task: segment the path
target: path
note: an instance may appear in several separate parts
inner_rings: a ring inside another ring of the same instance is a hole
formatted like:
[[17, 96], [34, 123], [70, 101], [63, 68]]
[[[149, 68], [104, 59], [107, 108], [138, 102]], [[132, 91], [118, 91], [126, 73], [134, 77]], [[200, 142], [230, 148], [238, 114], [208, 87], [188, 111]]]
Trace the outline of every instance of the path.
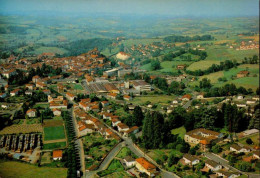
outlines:
[[59, 142], [66, 142], [66, 139], [56, 139], [58, 140], [53, 140], [43, 141], [44, 144], [47, 144]]

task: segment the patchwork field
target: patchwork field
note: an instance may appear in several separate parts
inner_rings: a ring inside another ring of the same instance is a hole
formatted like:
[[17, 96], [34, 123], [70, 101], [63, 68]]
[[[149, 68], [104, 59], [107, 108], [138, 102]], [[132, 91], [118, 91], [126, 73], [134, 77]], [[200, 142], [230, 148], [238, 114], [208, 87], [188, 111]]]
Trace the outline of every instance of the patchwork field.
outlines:
[[18, 178], [16, 177], [23, 178], [32, 178], [36, 177], [41, 178], [53, 177], [66, 178], [67, 176], [67, 169], [65, 168], [55, 168], [43, 167], [39, 167], [32, 165], [24, 163], [17, 162], [11, 161], [0, 161], [0, 173], [1, 177], [5, 178]]

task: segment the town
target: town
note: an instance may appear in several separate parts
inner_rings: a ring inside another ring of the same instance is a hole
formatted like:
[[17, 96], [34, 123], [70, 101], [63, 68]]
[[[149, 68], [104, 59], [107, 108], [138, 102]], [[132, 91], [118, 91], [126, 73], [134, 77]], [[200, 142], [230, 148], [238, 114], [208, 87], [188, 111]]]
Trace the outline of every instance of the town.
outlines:
[[76, 1], [23, 1], [12, 0], [0, 3], [0, 177], [18, 177], [96, 178], [100, 177], [113, 178], [149, 177], [162, 178], [253, 178], [260, 177], [260, 131], [259, 46], [259, 2], [255, 0], [247, 1], [189, 1], [167, 0], [155, 1], [120, 1], [116, 0]]

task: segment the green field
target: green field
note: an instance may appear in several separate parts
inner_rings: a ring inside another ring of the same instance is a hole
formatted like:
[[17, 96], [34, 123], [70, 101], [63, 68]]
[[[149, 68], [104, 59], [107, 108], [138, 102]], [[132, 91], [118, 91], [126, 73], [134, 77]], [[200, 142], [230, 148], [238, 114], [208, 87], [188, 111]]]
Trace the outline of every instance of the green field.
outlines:
[[73, 88], [75, 89], [73, 90], [83, 90], [83, 87], [79, 84], [75, 84]]
[[187, 70], [196, 71], [194, 70], [199, 70], [199, 69], [203, 70], [207, 69], [213, 65], [211, 64], [217, 64], [221, 63], [218, 61], [210, 60], [206, 59], [208, 60], [204, 60], [192, 63], [188, 68], [187, 66]]
[[117, 155], [116, 157], [124, 159], [122, 158], [124, 158], [129, 155], [130, 155], [134, 158], [137, 158], [137, 156], [132, 152], [131, 151], [128, 147], [123, 147]]
[[57, 149], [66, 147], [66, 142], [55, 142], [57, 143], [52, 143], [44, 144], [43, 149], [47, 150], [52, 149]]
[[161, 95], [154, 95], [150, 96], [144, 96], [136, 97], [130, 102], [137, 105], [145, 104], [144, 103], [148, 101], [149, 101], [153, 104], [160, 104], [158, 103], [164, 104], [168, 103], [170, 100], [170, 102], [174, 100], [176, 97], [177, 96]]
[[38, 167], [34, 165], [26, 164], [28, 163], [23, 163], [12, 161], [0, 161], [0, 173], [1, 177], [15, 178], [19, 177], [20, 178], [32, 178], [36, 177], [41, 178], [53, 177], [66, 178], [67, 176], [67, 168], [56, 168], [42, 167]]
[[44, 141], [53, 140], [61, 139], [65, 139], [65, 137], [64, 126], [58, 126], [54, 127], [44, 127]]
[[177, 134], [182, 138], [184, 138], [184, 136], [186, 133], [186, 128], [185, 130], [184, 126], [171, 130], [172, 135], [173, 134]]

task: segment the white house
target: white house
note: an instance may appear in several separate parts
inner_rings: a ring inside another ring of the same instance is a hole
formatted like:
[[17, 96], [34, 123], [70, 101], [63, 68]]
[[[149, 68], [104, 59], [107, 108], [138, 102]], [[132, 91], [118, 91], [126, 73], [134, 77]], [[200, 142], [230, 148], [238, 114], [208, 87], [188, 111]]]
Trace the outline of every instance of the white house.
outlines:
[[117, 124], [121, 123], [121, 121], [117, 119], [112, 119], [112, 125], [113, 127], [117, 126]]
[[235, 178], [240, 176], [240, 173], [234, 173], [220, 170], [217, 172], [216, 173], [218, 177], [229, 178]]
[[237, 153], [243, 153], [241, 152], [246, 153], [247, 153], [251, 151], [250, 148], [244, 146], [242, 147], [236, 144], [234, 144], [230, 146], [230, 151], [233, 151]]
[[129, 127], [123, 123], [118, 123], [117, 126], [119, 132], [124, 132], [129, 130]]
[[209, 159], [205, 161], [205, 166], [211, 170], [213, 171], [217, 171], [221, 169], [222, 169], [222, 165], [221, 165], [216, 162], [212, 160], [209, 160]]
[[193, 156], [189, 154], [185, 154], [183, 155], [183, 159], [185, 163], [185, 164], [192, 165], [192, 166], [197, 164], [201, 161], [200, 160]]
[[28, 114], [28, 117], [36, 117], [36, 109], [29, 109], [26, 113], [27, 116]]
[[53, 111], [54, 116], [60, 116], [61, 114], [61, 110], [56, 108], [55, 108], [51, 111]]
[[126, 156], [123, 160], [127, 167], [130, 167], [135, 166], [136, 162], [135, 159], [134, 159], [130, 156]]

